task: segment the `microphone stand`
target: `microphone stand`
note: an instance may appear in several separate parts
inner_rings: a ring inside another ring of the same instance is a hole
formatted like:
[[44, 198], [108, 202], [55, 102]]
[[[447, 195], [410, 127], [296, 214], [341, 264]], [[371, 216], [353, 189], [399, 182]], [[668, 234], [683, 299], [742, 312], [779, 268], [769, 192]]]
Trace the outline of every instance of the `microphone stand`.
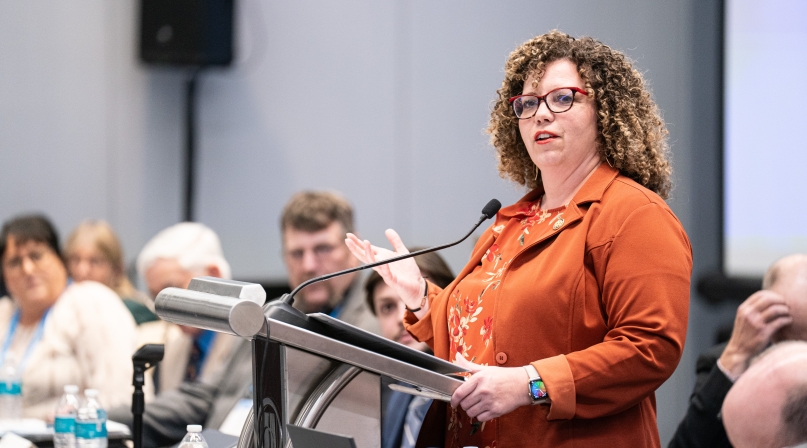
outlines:
[[142, 441], [143, 433], [142, 420], [145, 406], [144, 399], [144, 394], [142, 388], [144, 384], [144, 373], [150, 368], [154, 366], [162, 360], [164, 355], [164, 344], [146, 344], [138, 349], [132, 357], [134, 371], [133, 376], [133, 380], [134, 390], [131, 409], [133, 414], [133, 438], [134, 448], [142, 448]]

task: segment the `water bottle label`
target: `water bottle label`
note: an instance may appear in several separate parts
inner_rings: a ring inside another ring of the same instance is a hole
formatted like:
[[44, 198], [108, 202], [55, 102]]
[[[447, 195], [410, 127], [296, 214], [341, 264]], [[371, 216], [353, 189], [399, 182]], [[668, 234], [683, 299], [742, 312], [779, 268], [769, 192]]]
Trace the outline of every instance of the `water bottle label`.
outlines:
[[106, 438], [107, 436], [106, 421], [92, 421], [82, 422], [76, 422], [75, 431], [77, 438], [87, 439], [102, 438]]
[[74, 433], [76, 425], [76, 420], [74, 416], [56, 416], [54, 423], [54, 433]]
[[15, 382], [8, 381], [4, 382], [0, 382], [0, 395], [22, 395], [22, 386], [21, 382]]

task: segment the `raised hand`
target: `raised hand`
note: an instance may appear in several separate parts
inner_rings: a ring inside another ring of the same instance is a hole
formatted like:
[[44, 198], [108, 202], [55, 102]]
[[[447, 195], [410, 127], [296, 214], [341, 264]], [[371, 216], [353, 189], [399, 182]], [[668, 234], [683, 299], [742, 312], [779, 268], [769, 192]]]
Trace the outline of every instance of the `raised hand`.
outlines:
[[784, 298], [779, 294], [769, 290], [762, 290], [753, 294], [738, 307], [732, 334], [719, 360], [721, 365], [728, 371], [732, 380], [736, 380], [748, 367], [751, 359], [770, 344], [772, 335], [793, 321]]
[[[414, 259], [410, 258], [393, 263], [372, 268], [380, 274], [383, 280], [396, 291], [408, 308], [413, 309], [421, 308], [420, 312], [414, 313], [420, 318], [428, 308], [428, 304], [421, 305], [426, 283]], [[350, 251], [363, 263], [370, 263], [409, 253], [398, 234], [393, 229], [388, 229], [385, 233], [392, 246], [394, 251], [371, 245], [369, 241], [360, 239], [352, 233], [348, 233], [345, 242]]]

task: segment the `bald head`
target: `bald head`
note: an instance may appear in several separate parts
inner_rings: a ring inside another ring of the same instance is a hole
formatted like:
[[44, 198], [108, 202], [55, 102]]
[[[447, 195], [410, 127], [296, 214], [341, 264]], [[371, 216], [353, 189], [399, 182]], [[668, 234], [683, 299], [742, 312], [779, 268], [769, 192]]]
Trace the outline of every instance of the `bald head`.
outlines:
[[763, 289], [769, 289], [784, 277], [786, 277], [795, 273], [807, 271], [807, 254], [794, 254], [782, 258], [773, 263], [766, 272], [763, 279]]
[[777, 261], [768, 269], [763, 280], [763, 288], [776, 292], [784, 298], [794, 322], [783, 328], [772, 337], [773, 341], [792, 340], [807, 340], [807, 254], [795, 254], [783, 258]]
[[795, 445], [807, 441], [807, 341], [789, 341], [774, 345], [760, 355], [734, 385], [725, 398], [722, 409], [723, 421], [728, 436], [734, 447], [778, 448]]

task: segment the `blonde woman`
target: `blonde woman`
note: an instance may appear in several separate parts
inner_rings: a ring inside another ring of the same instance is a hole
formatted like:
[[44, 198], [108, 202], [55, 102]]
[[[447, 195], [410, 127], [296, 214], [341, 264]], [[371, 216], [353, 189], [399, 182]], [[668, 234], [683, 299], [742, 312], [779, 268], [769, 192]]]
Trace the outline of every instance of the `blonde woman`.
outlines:
[[121, 298], [138, 325], [159, 319], [153, 312], [153, 303], [145, 294], [135, 289], [125, 274], [123, 259], [123, 254], [119, 240], [111, 227], [107, 222], [100, 220], [88, 220], [83, 222], [70, 234], [65, 245], [64, 251], [66, 262], [70, 276], [77, 282], [89, 280], [101, 283], [114, 290]]

